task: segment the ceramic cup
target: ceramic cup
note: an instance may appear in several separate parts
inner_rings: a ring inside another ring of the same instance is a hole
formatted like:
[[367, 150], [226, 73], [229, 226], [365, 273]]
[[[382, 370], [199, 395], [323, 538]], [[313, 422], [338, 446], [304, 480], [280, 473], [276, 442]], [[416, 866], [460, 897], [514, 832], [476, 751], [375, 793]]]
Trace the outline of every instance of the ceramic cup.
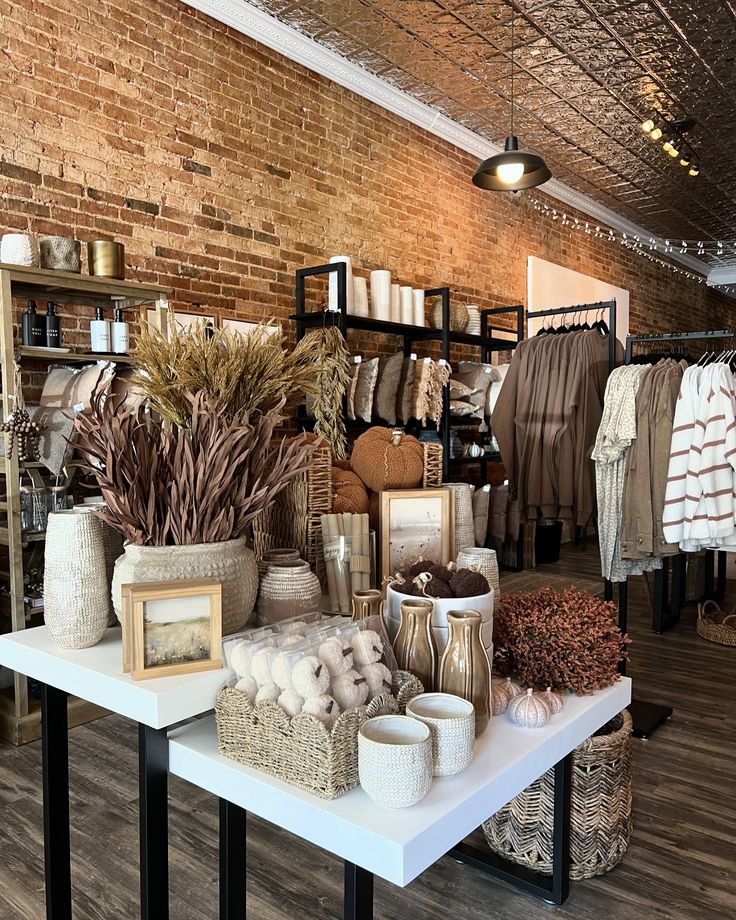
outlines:
[[425, 797], [431, 785], [433, 776], [432, 748], [430, 730], [424, 723], [406, 716], [388, 715], [370, 719], [361, 724], [358, 739], [359, 775], [361, 785], [369, 797], [379, 805], [392, 808], [401, 808], [414, 805]]
[[475, 732], [475, 717], [473, 704], [465, 699], [445, 693], [427, 693], [415, 697], [407, 704], [406, 711], [407, 715], [427, 725], [430, 731], [433, 751], [434, 773], [436, 777], [453, 775], [466, 769], [472, 763]]

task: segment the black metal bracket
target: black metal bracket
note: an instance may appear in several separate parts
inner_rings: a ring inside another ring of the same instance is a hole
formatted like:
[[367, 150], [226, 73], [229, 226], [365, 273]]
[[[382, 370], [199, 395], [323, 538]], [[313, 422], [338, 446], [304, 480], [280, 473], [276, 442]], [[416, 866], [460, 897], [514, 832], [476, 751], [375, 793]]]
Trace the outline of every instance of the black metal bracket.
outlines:
[[227, 800], [219, 798], [219, 836], [220, 880], [219, 884], [220, 900], [220, 920], [246, 920], [246, 822], [247, 816], [245, 810]]
[[168, 870], [168, 740], [167, 729], [157, 729], [139, 723], [139, 755], [140, 865], [141, 913], [142, 920], [168, 920], [169, 914]]
[[494, 853], [463, 843], [450, 850], [448, 855], [459, 862], [474, 867], [482, 872], [516, 887], [551, 904], [562, 905], [569, 897], [570, 875], [570, 827], [572, 768], [572, 754], [568, 754], [554, 766], [553, 875], [545, 875], [515, 864]]
[[69, 791], [68, 733], [68, 696], [65, 691], [40, 683], [42, 744], [44, 837], [46, 897], [46, 920], [72, 920]]
[[374, 882], [373, 873], [346, 860], [344, 864], [344, 920], [373, 920], [373, 904]]

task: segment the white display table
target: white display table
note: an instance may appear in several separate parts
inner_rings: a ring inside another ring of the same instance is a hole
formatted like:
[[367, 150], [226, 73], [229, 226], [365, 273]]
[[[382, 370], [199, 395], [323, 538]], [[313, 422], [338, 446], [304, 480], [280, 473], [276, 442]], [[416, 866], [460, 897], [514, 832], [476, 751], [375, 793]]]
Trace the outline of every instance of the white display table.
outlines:
[[246, 810], [343, 858], [346, 864], [346, 918], [372, 917], [372, 874], [404, 887], [476, 829], [485, 820], [553, 766], [556, 773], [555, 874], [547, 883], [529, 877], [534, 873], [501, 871], [497, 861], [460, 846], [453, 855], [513, 880], [522, 887], [559, 904], [566, 897], [569, 879], [569, 808], [570, 754], [576, 747], [627, 706], [631, 698], [631, 680], [624, 678], [617, 685], [588, 697], [566, 696], [565, 709], [540, 730], [521, 729], [504, 716], [493, 718], [486, 732], [477, 740], [474, 762], [463, 774], [435, 780], [427, 797], [418, 805], [399, 811], [376, 806], [359, 787], [333, 801], [326, 801], [219, 755], [214, 717], [207, 717], [170, 732], [169, 771], [221, 799], [221, 919], [238, 920], [245, 917], [245, 882], [244, 833]]
[[71, 895], [67, 720], [67, 694], [71, 694], [134, 720], [139, 726], [139, 767], [141, 874], [141, 915], [144, 920], [168, 920], [168, 809], [168, 754], [167, 727], [213, 709], [216, 694], [230, 673], [226, 669], [136, 682], [122, 672], [122, 649], [120, 628], [109, 629], [99, 644], [88, 649], [65, 651], [52, 644], [45, 626], [0, 636], [0, 664], [40, 681], [41, 686], [47, 917], [57, 920], [72, 920]]

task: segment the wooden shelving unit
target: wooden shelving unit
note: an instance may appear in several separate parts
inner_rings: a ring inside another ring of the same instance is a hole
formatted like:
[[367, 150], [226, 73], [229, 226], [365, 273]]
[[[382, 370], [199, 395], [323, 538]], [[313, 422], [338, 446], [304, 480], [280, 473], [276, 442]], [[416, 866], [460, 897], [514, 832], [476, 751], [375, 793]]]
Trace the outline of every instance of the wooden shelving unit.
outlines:
[[[127, 364], [131, 359], [127, 356], [65, 352], [17, 345], [13, 340], [13, 299], [30, 298], [79, 305], [118, 307], [130, 310], [155, 305], [158, 327], [166, 332], [169, 289], [157, 286], [5, 264], [0, 263], [0, 367], [3, 412], [6, 419], [13, 409], [15, 396], [14, 362], [89, 363], [103, 359]], [[38, 471], [42, 464], [19, 464], [16, 455], [9, 459], [3, 456], [0, 460], [0, 477], [5, 479], [5, 500], [0, 503], [0, 546], [7, 547], [7, 568], [10, 592], [3, 602], [3, 612], [9, 614], [10, 632], [25, 628], [27, 607], [24, 603], [24, 553], [30, 545], [44, 540], [44, 534], [22, 534], [20, 523], [20, 497], [19, 488], [21, 467]], [[28, 683], [25, 676], [15, 673], [12, 687], [0, 690], [0, 736], [14, 744], [22, 744], [40, 737], [40, 710], [35, 700], [29, 698]], [[97, 717], [104, 711], [81, 700], [69, 699], [69, 724], [74, 725]], [[4, 616], [0, 622], [4, 632], [8, 617]]]

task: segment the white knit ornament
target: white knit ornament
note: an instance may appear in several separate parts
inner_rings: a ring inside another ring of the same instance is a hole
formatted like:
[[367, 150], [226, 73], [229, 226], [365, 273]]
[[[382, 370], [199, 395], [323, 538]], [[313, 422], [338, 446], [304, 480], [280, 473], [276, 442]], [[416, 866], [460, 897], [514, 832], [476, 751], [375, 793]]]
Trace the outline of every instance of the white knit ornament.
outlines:
[[274, 684], [267, 684], [259, 688], [255, 699], [256, 704], [268, 700], [276, 702], [278, 699], [281, 693], [280, 689]]
[[563, 697], [549, 686], [544, 693], [538, 694], [548, 707], [552, 716], [562, 711], [564, 704]]
[[292, 634], [287, 636], [279, 642], [279, 648], [286, 649], [298, 645], [302, 642], [304, 637], [301, 635], [296, 634]]
[[309, 697], [305, 700], [302, 712], [316, 717], [329, 726], [333, 725], [340, 713], [340, 709], [334, 698], [326, 694]]
[[231, 666], [240, 678], [251, 677], [250, 668], [245, 655], [248, 643], [244, 641], [240, 641], [232, 649], [230, 658]]
[[350, 644], [338, 636], [334, 636], [325, 640], [319, 647], [318, 654], [321, 660], [325, 665], [333, 678], [352, 670], [353, 666], [353, 651]]
[[330, 676], [328, 670], [317, 656], [306, 656], [295, 664], [291, 678], [293, 689], [306, 700], [311, 697], [326, 694], [330, 685]]
[[251, 702], [255, 701], [258, 690], [258, 687], [254, 679], [250, 677], [243, 677], [235, 684], [235, 688], [245, 694]]
[[507, 711], [510, 700], [505, 684], [505, 682], [493, 681], [491, 688], [492, 713], [494, 716], [502, 714]]
[[366, 678], [356, 671], [352, 670], [346, 673], [334, 678], [331, 685], [331, 693], [342, 710], [352, 709], [362, 705], [367, 701], [369, 690]]
[[521, 727], [535, 728], [542, 727], [550, 720], [550, 710], [545, 702], [529, 688], [526, 693], [516, 697], [509, 703], [508, 712], [513, 722]]
[[297, 715], [303, 710], [304, 700], [295, 690], [286, 690], [279, 695], [278, 699], [278, 703], [291, 718]]
[[524, 692], [524, 688], [510, 677], [507, 677], [504, 685], [510, 701], [512, 700]]
[[293, 690], [291, 679], [292, 671], [292, 666], [288, 653], [281, 653], [274, 658], [271, 664], [271, 675], [274, 683], [284, 691]]
[[256, 681], [261, 688], [274, 683], [270, 668], [270, 661], [273, 650], [270, 646], [258, 650], [253, 656], [251, 660], [251, 675]]
[[290, 622], [282, 622], [280, 625], [281, 634], [304, 635], [305, 624], [301, 621], [294, 621]]
[[351, 644], [353, 651], [353, 655], [354, 667], [361, 667], [379, 661], [383, 654], [383, 643], [378, 633], [372, 630], [362, 630], [354, 635], [351, 640]]
[[369, 692], [369, 698], [371, 699], [375, 696], [384, 693], [390, 693], [392, 688], [392, 676], [391, 672], [385, 665], [380, 662], [376, 662], [364, 666], [360, 669], [360, 673], [366, 680]]

